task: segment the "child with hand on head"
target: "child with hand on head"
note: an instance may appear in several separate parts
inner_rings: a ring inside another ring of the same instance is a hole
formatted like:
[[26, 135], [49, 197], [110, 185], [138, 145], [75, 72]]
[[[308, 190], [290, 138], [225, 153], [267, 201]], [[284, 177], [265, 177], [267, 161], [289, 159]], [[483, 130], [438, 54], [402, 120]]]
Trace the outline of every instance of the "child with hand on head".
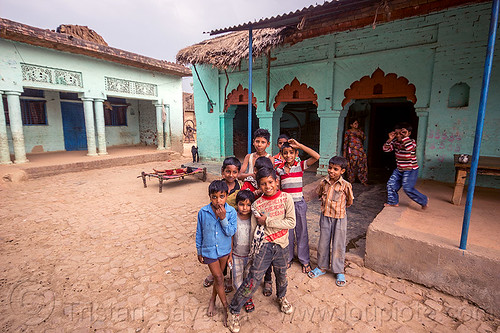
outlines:
[[255, 178], [254, 168], [254, 164], [257, 158], [264, 156], [268, 158], [273, 165], [274, 163], [274, 158], [268, 153], [266, 151], [270, 144], [270, 134], [268, 130], [259, 128], [254, 133], [253, 145], [256, 151], [245, 156], [242, 166], [242, 171], [240, 174], [239, 179], [243, 180], [249, 176], [253, 176]]
[[207, 264], [211, 273], [214, 278], [214, 285], [207, 312], [207, 316], [211, 317], [214, 316], [216, 295], [218, 295], [224, 308], [223, 322], [225, 326], [227, 322], [227, 302], [224, 290], [224, 277], [222, 272], [227, 262], [231, 249], [232, 237], [236, 231], [237, 225], [237, 215], [235, 209], [228, 205], [226, 202], [228, 191], [227, 184], [221, 180], [215, 180], [209, 186], [209, 191], [210, 203], [199, 210], [196, 233], [196, 245], [199, 263]]
[[[241, 163], [237, 158], [233, 157], [229, 157], [224, 160], [221, 170], [221, 173], [223, 180], [228, 186], [228, 193], [226, 201], [229, 205], [236, 209], [236, 196], [241, 188], [242, 183], [238, 179], [239, 172], [241, 167]], [[213, 284], [214, 280], [213, 275], [208, 275], [205, 279], [203, 283], [203, 287], [209, 287]], [[231, 276], [225, 282], [225, 292], [228, 293], [233, 290]], [[227, 273], [227, 265], [222, 272], [225, 277]], [[228, 262], [231, 262], [231, 255], [228, 260]]]
[[347, 223], [346, 207], [351, 206], [354, 198], [351, 184], [342, 178], [342, 176], [346, 170], [348, 163], [344, 157], [334, 156], [329, 161], [328, 172], [328, 176], [321, 180], [317, 190], [317, 193], [321, 201], [320, 232], [320, 236], [318, 248], [318, 267], [311, 271], [308, 275], [311, 279], [325, 274], [327, 269], [330, 268], [336, 276], [336, 285], [340, 287], [344, 286], [346, 282], [344, 272]]
[[[321, 157], [318, 153], [312, 149], [298, 142], [294, 139], [290, 139], [281, 146], [281, 155], [285, 161], [277, 167], [276, 171], [280, 178], [281, 190], [290, 194], [294, 201], [296, 220], [296, 227], [289, 232], [289, 256], [288, 267], [290, 267], [294, 256], [295, 237], [297, 240], [297, 255], [302, 267], [302, 272], [308, 274], [311, 270], [308, 240], [307, 220], [306, 216], [307, 210], [307, 205], [304, 199], [302, 190], [303, 186], [303, 171], [316, 162]], [[295, 161], [298, 154], [298, 148], [311, 156], [307, 160], [299, 162]]]
[[[251, 218], [251, 206], [255, 199], [255, 198], [252, 192], [248, 190], [243, 190], [238, 192], [236, 197], [237, 211], [237, 230], [233, 237], [232, 257], [233, 261], [233, 270], [232, 268], [234, 286], [237, 290], [240, 287], [247, 272], [245, 269], [248, 263], [251, 245], [256, 226], [256, 220]], [[246, 312], [250, 312], [254, 311], [255, 307], [251, 298], [245, 304], [245, 308]]]
[[287, 283], [286, 275], [288, 258], [288, 230], [295, 228], [295, 211], [292, 197], [287, 193], [279, 191], [276, 173], [272, 168], [261, 168], [256, 176], [263, 195], [252, 204], [252, 209], [258, 226], [255, 232], [250, 253], [251, 265], [247, 276], [236, 292], [229, 306], [228, 319], [228, 326], [231, 332], [239, 332], [240, 328], [239, 315], [241, 308], [252, 296], [258, 287], [268, 267], [273, 266], [277, 282], [277, 291], [278, 303], [282, 312], [289, 314], [293, 312], [293, 305], [286, 299]]
[[397, 167], [393, 172], [387, 183], [388, 196], [386, 206], [399, 206], [399, 199], [398, 192], [402, 186], [404, 191], [413, 201], [421, 205], [421, 209], [426, 209], [428, 204], [428, 197], [416, 190], [415, 187], [418, 176], [418, 165], [416, 157], [416, 141], [410, 138], [412, 127], [407, 123], [396, 124], [395, 131], [389, 133], [389, 138], [383, 146], [383, 152], [389, 152], [394, 151], [396, 159]]
[[[291, 138], [286, 134], [282, 134], [278, 137], [277, 142], [277, 146], [279, 150], [277, 154], [273, 156], [275, 160], [274, 161], [274, 167], [276, 168], [285, 161], [281, 153], [281, 149], [283, 144], [289, 142], [287, 141]], [[297, 162], [301, 162], [299, 161], [301, 160], [299, 156], [297, 156], [296, 159]]]

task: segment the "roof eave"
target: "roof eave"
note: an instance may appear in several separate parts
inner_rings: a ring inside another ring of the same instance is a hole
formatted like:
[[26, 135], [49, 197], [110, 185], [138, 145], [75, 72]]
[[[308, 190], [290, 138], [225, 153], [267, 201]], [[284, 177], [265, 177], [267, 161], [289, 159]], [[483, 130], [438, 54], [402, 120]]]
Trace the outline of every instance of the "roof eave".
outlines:
[[53, 36], [54, 32], [25, 25], [15, 22], [0, 18], [1, 23], [7, 22], [28, 28], [29, 32], [23, 33], [18, 31], [14, 28], [10, 29], [4, 24], [0, 24], [0, 38], [32, 45], [91, 57], [124, 65], [166, 74], [183, 77], [192, 75], [190, 69], [184, 66], [148, 57], [111, 47], [94, 43], [77, 38], [70, 38], [69, 35], [67, 40], [58, 40]]

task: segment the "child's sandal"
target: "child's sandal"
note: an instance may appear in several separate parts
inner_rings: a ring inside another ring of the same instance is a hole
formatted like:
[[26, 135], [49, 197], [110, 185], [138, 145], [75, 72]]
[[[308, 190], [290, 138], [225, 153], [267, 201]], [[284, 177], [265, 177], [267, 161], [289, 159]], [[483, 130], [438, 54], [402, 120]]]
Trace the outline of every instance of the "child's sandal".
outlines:
[[203, 285], [206, 289], [207, 288], [213, 285], [214, 284], [214, 280], [212, 276], [211, 280], [209, 277], [211, 276], [207, 276], [203, 283]]
[[310, 265], [311, 264], [305, 264], [307, 265], [302, 265], [302, 272], [306, 274], [308, 274], [312, 269]]
[[228, 278], [227, 277], [224, 281], [224, 288], [225, 288], [224, 290], [226, 294], [231, 292], [233, 291], [233, 287]]
[[255, 310], [255, 306], [252, 299], [249, 299], [245, 304], [245, 311], [248, 313], [253, 312]]
[[264, 284], [263, 295], [267, 297], [271, 296], [272, 294], [272, 282], [265, 282]]

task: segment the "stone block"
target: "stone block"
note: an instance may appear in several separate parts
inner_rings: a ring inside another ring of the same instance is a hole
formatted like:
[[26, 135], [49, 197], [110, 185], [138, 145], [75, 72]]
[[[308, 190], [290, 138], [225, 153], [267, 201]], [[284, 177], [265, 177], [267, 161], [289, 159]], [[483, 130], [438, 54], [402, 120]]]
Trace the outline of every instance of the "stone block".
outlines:
[[436, 312], [433, 314], [429, 315], [429, 318], [446, 327], [450, 327], [458, 325], [457, 324], [453, 319], [444, 314], [440, 312]]
[[400, 293], [405, 293], [406, 289], [405, 285], [400, 281], [394, 281], [389, 283], [389, 287], [393, 290]]
[[409, 296], [408, 295], [397, 292], [390, 288], [388, 288], [385, 293], [386, 296], [390, 297], [403, 302], [411, 302], [413, 299]]
[[496, 331], [490, 325], [484, 322], [477, 328], [477, 332], [480, 333], [493, 333]]
[[[500, 316], [500, 304], [495, 296], [500, 288], [500, 279], [495, 279], [500, 269], [500, 260], [477, 248], [471, 247], [467, 251], [463, 251], [456, 247], [443, 242], [441, 238], [426, 233], [416, 232], [399, 226], [394, 222], [387, 221], [398, 221], [405, 210], [390, 210], [384, 209], [369, 226], [367, 234], [367, 243], [365, 259], [366, 267], [388, 275], [405, 279], [430, 287], [437, 288], [443, 292], [457, 296], [464, 296], [490, 313]], [[430, 291], [428, 298], [441, 303], [441, 293]], [[365, 273], [363, 279], [370, 280], [371, 275]], [[457, 271], [456, 267], [468, 267]], [[375, 283], [378, 279], [372, 279]], [[379, 244], [384, 244], [383, 248]]]
[[345, 274], [349, 276], [355, 277], [359, 277], [358, 278], [363, 276], [363, 272], [359, 267], [355, 268], [347, 267], [345, 271]]
[[439, 303], [433, 300], [429, 299], [428, 299], [423, 303], [428, 306], [437, 312], [440, 312], [443, 308], [443, 306]]

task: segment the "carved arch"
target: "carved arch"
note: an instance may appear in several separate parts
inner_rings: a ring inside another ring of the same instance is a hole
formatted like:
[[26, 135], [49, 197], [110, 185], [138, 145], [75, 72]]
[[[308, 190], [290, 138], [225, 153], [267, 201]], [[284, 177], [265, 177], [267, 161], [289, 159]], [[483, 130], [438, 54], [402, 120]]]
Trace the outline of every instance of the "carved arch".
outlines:
[[400, 97], [404, 97], [415, 104], [417, 100], [415, 93], [417, 88], [414, 85], [409, 83], [409, 80], [404, 77], [399, 77], [394, 73], [385, 74], [380, 68], [377, 68], [371, 76], [364, 76], [358, 81], [353, 82], [350, 87], [343, 92], [345, 97], [342, 102], [342, 107], [345, 107], [351, 100], [356, 99], [388, 98]]
[[[239, 84], [236, 89], [234, 89], [228, 94], [226, 99], [224, 108], [224, 112], [226, 112], [228, 108], [232, 105], [248, 105], [248, 90], [247, 88], [243, 88], [241, 84]], [[256, 103], [257, 101], [252, 91], [252, 105], [256, 108]]]
[[290, 84], [286, 84], [277, 94], [273, 106], [275, 110], [278, 107], [280, 103], [291, 102], [311, 102], [318, 107], [317, 95], [312, 87], [308, 87], [305, 83], [301, 84], [296, 77], [295, 77]]

